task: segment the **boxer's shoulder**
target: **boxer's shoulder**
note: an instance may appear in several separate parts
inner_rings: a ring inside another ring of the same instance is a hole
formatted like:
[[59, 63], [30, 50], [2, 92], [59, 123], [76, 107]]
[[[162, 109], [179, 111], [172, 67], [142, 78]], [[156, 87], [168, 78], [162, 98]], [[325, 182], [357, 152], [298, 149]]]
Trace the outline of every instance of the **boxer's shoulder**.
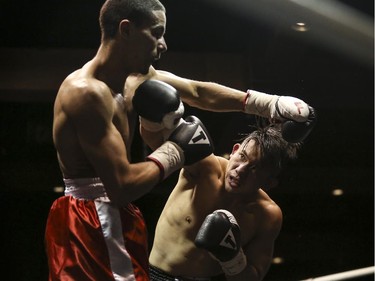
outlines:
[[79, 76], [81, 77], [71, 77], [66, 79], [62, 84], [57, 95], [55, 104], [58, 104], [62, 110], [72, 116], [81, 115], [84, 111], [95, 110], [95, 111], [100, 110], [107, 109], [105, 112], [109, 113], [113, 111], [113, 91], [103, 82], [93, 78]]
[[210, 189], [217, 187], [217, 185], [223, 184], [224, 180], [226, 165], [228, 160], [222, 157], [212, 154], [197, 162], [193, 165], [184, 167], [182, 175], [191, 182], [195, 183], [199, 185], [203, 185], [207, 184]]

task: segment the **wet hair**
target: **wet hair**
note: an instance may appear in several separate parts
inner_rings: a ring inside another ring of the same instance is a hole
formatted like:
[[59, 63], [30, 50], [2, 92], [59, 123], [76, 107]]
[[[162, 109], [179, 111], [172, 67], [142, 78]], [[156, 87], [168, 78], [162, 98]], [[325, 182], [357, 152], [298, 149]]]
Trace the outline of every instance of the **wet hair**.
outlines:
[[118, 30], [119, 24], [122, 20], [127, 19], [131, 21], [138, 26], [142, 26], [142, 25], [151, 21], [153, 17], [153, 11], [161, 11], [166, 12], [165, 8], [162, 3], [158, 0], [107, 0], [103, 5], [100, 11], [99, 22], [101, 30], [102, 36], [102, 40], [106, 39], [110, 39], [114, 38]]
[[281, 129], [279, 125], [272, 124], [265, 127], [257, 127], [251, 133], [244, 137], [241, 145], [243, 150], [251, 140], [255, 141], [256, 145], [259, 150], [260, 154], [260, 160], [259, 165], [264, 167], [270, 170], [275, 176], [279, 174], [287, 163], [293, 160], [297, 159], [297, 153], [302, 144], [298, 143], [289, 143], [283, 139], [281, 133]]

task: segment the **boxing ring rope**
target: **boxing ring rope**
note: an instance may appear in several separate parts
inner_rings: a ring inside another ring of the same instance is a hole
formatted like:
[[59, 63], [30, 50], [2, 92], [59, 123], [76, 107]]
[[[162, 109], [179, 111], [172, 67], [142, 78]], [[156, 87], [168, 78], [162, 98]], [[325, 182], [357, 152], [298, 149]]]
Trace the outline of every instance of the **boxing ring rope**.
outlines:
[[319, 277], [302, 280], [300, 281], [333, 281], [346, 280], [350, 279], [367, 275], [374, 274], [375, 270], [375, 266], [369, 266], [371, 267], [362, 268], [354, 270], [347, 271], [330, 275], [323, 276]]

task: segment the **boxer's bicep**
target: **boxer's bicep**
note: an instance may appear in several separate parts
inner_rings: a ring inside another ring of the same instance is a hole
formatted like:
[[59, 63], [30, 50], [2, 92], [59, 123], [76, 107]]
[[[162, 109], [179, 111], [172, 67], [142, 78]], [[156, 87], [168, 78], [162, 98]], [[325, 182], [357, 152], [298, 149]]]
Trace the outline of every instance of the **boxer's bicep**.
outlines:
[[196, 84], [199, 82], [197, 81], [181, 77], [169, 72], [157, 70], [155, 76], [154, 74], [153, 79], [156, 79], [164, 82], [169, 84], [178, 90], [178, 91], [183, 102], [184, 102], [192, 106], [199, 100], [199, 94], [197, 90]]

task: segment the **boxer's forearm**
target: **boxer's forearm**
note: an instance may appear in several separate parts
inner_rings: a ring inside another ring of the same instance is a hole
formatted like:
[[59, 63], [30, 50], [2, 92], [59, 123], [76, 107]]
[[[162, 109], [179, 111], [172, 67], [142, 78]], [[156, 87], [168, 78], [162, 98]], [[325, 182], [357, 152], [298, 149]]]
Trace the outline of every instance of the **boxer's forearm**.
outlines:
[[201, 109], [219, 112], [226, 112], [243, 111], [244, 105], [244, 101], [246, 97], [246, 92], [245, 92], [221, 85], [216, 83], [208, 82], [193, 81], [192, 83], [194, 91], [193, 94], [183, 94], [182, 99], [191, 106], [193, 106]]

